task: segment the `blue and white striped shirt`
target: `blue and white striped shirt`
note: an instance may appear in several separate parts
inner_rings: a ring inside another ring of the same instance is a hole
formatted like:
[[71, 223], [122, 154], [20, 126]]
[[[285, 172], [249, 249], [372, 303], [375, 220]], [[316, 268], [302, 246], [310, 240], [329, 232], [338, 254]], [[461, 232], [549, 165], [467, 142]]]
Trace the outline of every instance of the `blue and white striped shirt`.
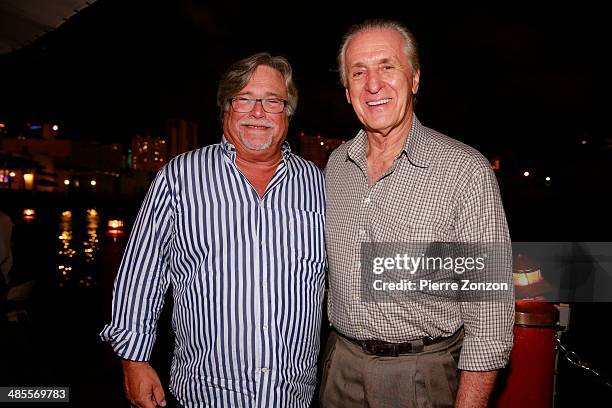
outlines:
[[235, 164], [236, 149], [224, 137], [220, 143], [179, 155], [159, 171], [141, 207], [123, 257], [114, 290], [112, 322], [101, 332], [102, 340], [109, 341], [120, 358], [138, 361], [149, 361], [156, 335], [156, 325], [168, 284], [172, 283], [174, 304], [172, 321], [177, 336], [171, 372], [170, 390], [184, 406], [255, 407], [309, 407], [315, 387], [325, 269], [324, 226], [325, 198], [323, 176], [313, 164], [291, 153], [287, 143], [283, 146], [281, 163], [261, 199]]

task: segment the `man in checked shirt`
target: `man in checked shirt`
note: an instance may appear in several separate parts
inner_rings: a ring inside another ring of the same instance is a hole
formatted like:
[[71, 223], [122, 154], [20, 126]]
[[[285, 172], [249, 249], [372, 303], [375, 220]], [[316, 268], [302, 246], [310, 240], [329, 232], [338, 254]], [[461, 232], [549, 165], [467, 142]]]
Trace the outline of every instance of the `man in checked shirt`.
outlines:
[[[360, 250], [362, 242], [432, 242], [509, 243], [509, 234], [496, 180], [487, 160], [474, 149], [422, 125], [412, 111], [420, 77], [419, 60], [414, 36], [402, 25], [394, 21], [376, 20], [353, 26], [345, 36], [338, 57], [340, 75], [347, 97], [363, 127], [354, 139], [339, 147], [331, 156], [326, 169], [327, 214], [325, 231], [329, 268], [329, 319], [334, 328], [327, 345], [320, 396], [323, 407], [391, 407], [436, 406], [483, 407], [487, 404], [499, 369], [507, 364], [513, 341], [514, 306], [511, 285], [505, 302], [463, 302], [446, 300], [437, 303], [367, 302], [359, 284], [368, 271], [362, 269]], [[503, 280], [511, 282], [510, 263], [501, 271]]]

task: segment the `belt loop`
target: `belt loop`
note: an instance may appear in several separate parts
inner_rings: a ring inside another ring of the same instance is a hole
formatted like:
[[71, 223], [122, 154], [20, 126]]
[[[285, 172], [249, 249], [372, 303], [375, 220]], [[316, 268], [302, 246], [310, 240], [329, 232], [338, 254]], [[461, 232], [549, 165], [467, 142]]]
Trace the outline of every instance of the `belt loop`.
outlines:
[[413, 353], [419, 353], [423, 351], [424, 349], [424, 345], [423, 340], [420, 339], [409, 342], [411, 343], [411, 349]]

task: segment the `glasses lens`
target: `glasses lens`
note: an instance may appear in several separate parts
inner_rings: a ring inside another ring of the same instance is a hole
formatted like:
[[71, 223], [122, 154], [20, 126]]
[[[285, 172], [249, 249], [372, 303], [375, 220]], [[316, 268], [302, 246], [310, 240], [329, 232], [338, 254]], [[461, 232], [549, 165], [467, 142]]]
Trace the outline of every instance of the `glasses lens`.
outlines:
[[253, 99], [242, 97], [236, 97], [231, 100], [231, 105], [234, 111], [241, 113], [245, 113], [250, 112], [255, 107], [256, 102], [261, 101], [264, 111], [268, 113], [280, 113], [284, 110], [286, 102], [285, 100], [276, 98], [264, 99]]
[[279, 113], [283, 111], [284, 107], [284, 101], [280, 99], [265, 99], [261, 102], [263, 103], [264, 110], [269, 113]]
[[236, 112], [243, 113], [249, 112], [253, 109], [255, 102], [255, 100], [247, 98], [242, 98], [238, 97], [240, 98], [233, 98], [231, 102], [232, 106], [232, 107]]

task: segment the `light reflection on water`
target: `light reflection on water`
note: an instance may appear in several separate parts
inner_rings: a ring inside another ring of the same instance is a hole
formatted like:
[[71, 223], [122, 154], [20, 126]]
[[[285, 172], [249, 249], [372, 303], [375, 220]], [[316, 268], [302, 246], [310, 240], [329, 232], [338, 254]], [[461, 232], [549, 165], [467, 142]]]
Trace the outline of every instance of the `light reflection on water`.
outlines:
[[59, 232], [60, 248], [58, 252], [58, 263], [57, 267], [58, 273], [58, 286], [63, 287], [68, 282], [72, 275], [73, 266], [73, 258], [76, 252], [72, 247], [72, 240], [73, 236], [72, 231], [72, 211], [64, 211], [61, 215], [59, 227]]
[[[68, 210], [61, 212], [59, 227], [59, 247], [57, 259], [57, 283], [59, 287], [63, 287], [76, 285], [80, 287], [93, 287], [96, 283], [94, 277], [96, 273], [96, 256], [99, 250], [98, 232], [99, 226], [99, 212], [95, 209], [87, 209], [86, 211], [80, 210], [72, 211]], [[79, 246], [78, 242], [83, 242]]]
[[[94, 263], [99, 248], [98, 241], [98, 235], [99, 217], [98, 212], [94, 209], [88, 209], [86, 218], [87, 222], [87, 241], [83, 242], [83, 252], [85, 256], [85, 263], [90, 265]], [[82, 277], [79, 282], [80, 286], [90, 287], [93, 283], [93, 278], [90, 274]]]

